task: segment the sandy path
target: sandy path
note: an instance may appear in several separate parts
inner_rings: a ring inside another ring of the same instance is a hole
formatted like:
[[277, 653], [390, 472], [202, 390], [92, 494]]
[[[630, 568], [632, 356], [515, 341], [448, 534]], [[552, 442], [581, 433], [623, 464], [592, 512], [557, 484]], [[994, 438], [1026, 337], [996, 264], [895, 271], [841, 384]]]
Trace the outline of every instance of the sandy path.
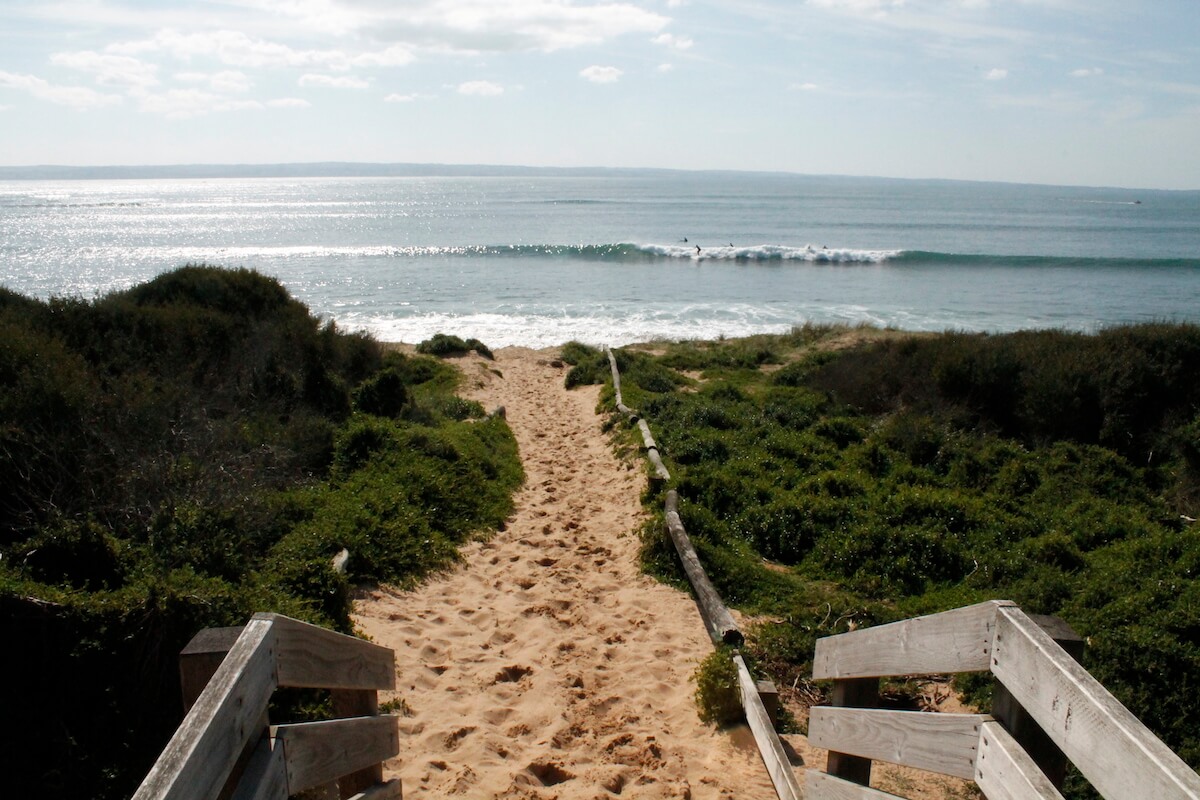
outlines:
[[642, 472], [617, 461], [599, 427], [596, 386], [567, 392], [563, 387], [564, 368], [553, 363], [553, 354], [512, 348], [498, 352], [496, 364], [465, 358], [466, 392], [489, 408], [504, 405], [528, 475], [509, 526], [488, 542], [467, 547], [460, 568], [410, 593], [376, 590], [356, 602], [356, 623], [376, 641], [395, 650], [401, 696], [413, 712], [401, 720], [401, 756], [386, 766], [403, 780], [405, 797], [544, 798], [773, 798], [774, 793], [756, 751], [735, 747], [730, 737], [703, 726], [697, 719], [690, 676], [711, 647], [692, 599], [639, 573], [637, 562]]

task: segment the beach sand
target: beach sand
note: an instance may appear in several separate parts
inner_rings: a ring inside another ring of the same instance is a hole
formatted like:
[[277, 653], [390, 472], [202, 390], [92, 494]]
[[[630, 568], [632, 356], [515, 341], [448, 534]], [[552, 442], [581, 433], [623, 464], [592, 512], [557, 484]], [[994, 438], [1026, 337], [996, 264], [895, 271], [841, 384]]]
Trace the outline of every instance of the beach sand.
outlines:
[[409, 593], [375, 589], [357, 599], [355, 620], [362, 632], [396, 652], [399, 693], [411, 714], [400, 719], [401, 755], [386, 765], [388, 776], [402, 778], [405, 797], [556, 798], [774, 798], [774, 790], [747, 733], [718, 731], [698, 721], [692, 673], [712, 647], [692, 598], [639, 573], [637, 529], [644, 517], [638, 500], [645, 481], [641, 466], [618, 462], [595, 413], [600, 387], [564, 390], [565, 368], [552, 352], [509, 348], [498, 352], [494, 363], [472, 356], [458, 361], [467, 376], [463, 393], [491, 408], [504, 405], [528, 474], [509, 524], [487, 542], [467, 545], [460, 566]]
[[[713, 648], [692, 597], [640, 573], [638, 560], [643, 464], [619, 461], [596, 413], [600, 386], [564, 389], [567, 367], [557, 360], [557, 351], [504, 348], [493, 363], [473, 355], [456, 361], [466, 376], [462, 392], [491, 410], [504, 405], [527, 474], [508, 525], [487, 541], [466, 545], [461, 564], [412, 591], [368, 589], [355, 600], [358, 629], [397, 654], [398, 692], [383, 695], [403, 702], [400, 755], [385, 765], [385, 776], [401, 778], [405, 797], [530, 798], [569, 800], [629, 796], [640, 798], [776, 798], [750, 732], [742, 725], [720, 731], [699, 722], [691, 675]], [[872, 785], [916, 799], [974, 796], [964, 781], [876, 763]], [[804, 768], [825, 769], [826, 752], [809, 746], [805, 736], [782, 736], [802, 783]], [[930, 684], [937, 710], [966, 711], [944, 684]], [[785, 690], [784, 701], [799, 720], [808, 712]]]

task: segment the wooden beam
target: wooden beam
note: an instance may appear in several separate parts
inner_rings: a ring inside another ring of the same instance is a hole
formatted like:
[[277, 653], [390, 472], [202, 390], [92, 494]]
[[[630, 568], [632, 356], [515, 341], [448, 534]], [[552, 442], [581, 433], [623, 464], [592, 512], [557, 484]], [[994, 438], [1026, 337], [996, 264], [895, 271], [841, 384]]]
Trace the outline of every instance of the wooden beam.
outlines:
[[615, 357], [611, 349], [606, 348], [608, 359], [609, 359], [614, 389], [615, 403], [617, 410], [631, 417], [636, 423], [637, 419], [637, 415], [634, 410], [624, 405], [621, 391], [620, 376]]
[[369, 642], [276, 614], [256, 614], [253, 619], [270, 621], [276, 626], [278, 640], [278, 665], [279, 685], [287, 687], [345, 689], [395, 689], [394, 655], [391, 650]]
[[289, 794], [294, 795], [316, 786], [323, 785], [397, 755], [399, 751], [398, 719], [389, 715], [384, 716], [353, 718], [275, 726], [271, 731], [276, 746], [283, 746]]
[[282, 748], [274, 747], [264, 729], [264, 736], [255, 750], [232, 795], [230, 800], [287, 800], [288, 794], [286, 770]]
[[[834, 707], [849, 708], [871, 708], [877, 706], [879, 698], [879, 682], [877, 678], [855, 678], [834, 680], [831, 703]], [[872, 764], [871, 759], [830, 749], [827, 755], [827, 772], [831, 775], [862, 786], [869, 786]]]
[[783, 749], [782, 743], [760, 698], [757, 685], [752, 677], [742, 656], [737, 654], [734, 659], [738, 672], [740, 694], [747, 721], [753, 734], [761, 756], [780, 800], [801, 800], [802, 794], [794, 771]]
[[394, 779], [384, 783], [378, 784], [360, 793], [353, 796], [350, 800], [402, 800], [402, 789], [400, 779]]
[[657, 445], [652, 435], [648, 425], [644, 418], [637, 419], [637, 425], [642, 436], [644, 445], [647, 450], [657, 450]]
[[1017, 608], [1003, 608], [999, 614], [991, 669], [995, 675], [1106, 800], [1134, 800], [1141, 797], [1159, 800], [1200, 799], [1200, 777], [1063, 650], [1037, 624]]
[[702, 616], [714, 642], [718, 644], [729, 644], [736, 647], [742, 645], [744, 638], [727, 607], [707, 576], [682, 523], [677, 510], [678, 499], [676, 491], [672, 490], [667, 493], [666, 504], [666, 525], [695, 594]]
[[667, 482], [671, 480], [671, 474], [663, 462], [657, 447], [647, 450], [647, 456], [653, 467], [655, 472], [654, 478], [657, 480]]
[[1063, 800], [1062, 796], [1044, 773], [1025, 750], [998, 720], [982, 723], [974, 780], [988, 800]]
[[811, 744], [831, 750], [971, 780], [975, 774], [975, 764], [981, 725], [992, 718], [988, 715], [950, 714], [872, 709], [814, 707], [810, 710], [809, 739]]
[[[1066, 756], [1002, 683], [996, 682], [993, 693], [992, 716], [999, 721], [1020, 746], [1033, 760], [1053, 785], [1059, 788], [1063, 786], [1069, 762]], [[1037, 615], [1027, 615], [1077, 662], [1081, 662], [1084, 650], [1084, 640], [1064, 621], [1057, 617]]]
[[[378, 715], [378, 696], [376, 690], [332, 690], [331, 695], [334, 717], [361, 717]], [[383, 766], [381, 761], [362, 769], [344, 776], [338, 782], [340, 797], [344, 799], [360, 793], [383, 781]]]
[[894, 795], [833, 776], [815, 769], [806, 770], [805, 790], [808, 800], [904, 800]]
[[979, 671], [988, 670], [997, 610], [1014, 605], [1008, 601], [988, 601], [976, 605], [818, 639], [815, 649], [813, 665], [813, 679], [833, 679]]
[[275, 632], [269, 620], [255, 618], [246, 627], [175, 733], [134, 796], [134, 800], [205, 800], [216, 796], [228, 778], [247, 742], [259, 734], [258, 723], [276, 686], [275, 657]]

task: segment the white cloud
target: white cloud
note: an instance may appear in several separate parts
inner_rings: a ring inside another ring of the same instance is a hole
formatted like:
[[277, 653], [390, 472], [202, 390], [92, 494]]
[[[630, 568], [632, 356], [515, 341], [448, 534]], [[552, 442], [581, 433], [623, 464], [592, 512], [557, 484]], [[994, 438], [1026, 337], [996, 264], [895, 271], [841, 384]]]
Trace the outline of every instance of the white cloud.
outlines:
[[486, 80], [462, 82], [457, 88], [459, 94], [471, 96], [497, 96], [503, 94], [505, 90], [503, 86]]
[[599, 84], [604, 84], [613, 83], [619, 80], [623, 73], [618, 67], [593, 65], [580, 71], [579, 75], [583, 78], [591, 82]]
[[139, 93], [137, 97], [140, 111], [176, 119], [187, 119], [214, 113], [261, 109], [263, 104], [252, 100], [233, 100], [228, 97], [199, 89], [173, 89], [160, 93]]
[[985, 73], [985, 79], [991, 81], [997, 81], [1006, 79], [1008, 75], [1008, 69], [994, 68]]
[[1095, 77], [1103, 74], [1103, 69], [1098, 67], [1094, 67], [1090, 68], [1082, 68], [1073, 70], [1069, 73], [1071, 77], [1080, 78]]
[[249, 77], [239, 71], [222, 71], [215, 73], [191, 72], [178, 73], [174, 75], [175, 80], [181, 83], [205, 85], [213, 91], [225, 93], [242, 93], [247, 92], [252, 88], [253, 84]]
[[216, 91], [230, 93], [241, 93], [249, 91], [252, 86], [252, 82], [244, 73], [237, 71], [223, 71], [210, 76], [210, 86]]
[[414, 54], [408, 49], [399, 45], [394, 45], [384, 50], [364, 53], [351, 60], [354, 67], [388, 67], [403, 66], [413, 62], [415, 58]]
[[120, 95], [104, 94], [85, 87], [75, 87], [57, 86], [33, 75], [21, 75], [0, 71], [0, 88], [9, 88], [24, 91], [39, 99], [80, 110], [86, 110], [122, 103]]
[[436, 51], [469, 52], [553, 51], [589, 45], [597, 45], [622, 35], [657, 33], [669, 24], [669, 18], [626, 2], [601, 2], [584, 5], [568, 0], [420, 0], [408, 3], [376, 7], [369, 31], [376, 38], [399, 42]]
[[804, 91], [815, 91], [820, 87], [816, 84], [811, 82], [800, 83], [792, 84], [790, 88], [795, 90]]
[[99, 53], [92, 51], [54, 53], [49, 59], [53, 64], [91, 74], [96, 82], [101, 85], [136, 87], [148, 87], [158, 84], [156, 74], [157, 66], [129, 56]]
[[286, 45], [251, 37], [241, 31], [220, 30], [186, 34], [173, 29], [163, 29], [148, 39], [110, 45], [106, 50], [111, 53], [130, 55], [145, 53], [163, 53], [187, 62], [194, 58], [212, 58], [226, 65], [247, 68], [282, 67], [319, 67], [340, 70], [350, 69], [353, 60], [340, 50], [298, 50]]
[[301, 98], [278, 98], [267, 101], [266, 106], [273, 108], [307, 108], [311, 106], [310, 102]]
[[658, 65], [657, 71], [661, 73], [665, 73], [673, 71], [675, 68], [673, 64], [669, 63], [663, 63]]
[[298, 84], [303, 87], [311, 87], [345, 89], [364, 89], [369, 88], [369, 81], [353, 76], [333, 76], [321, 74], [305, 74], [299, 78]]
[[809, 4], [817, 7], [840, 11], [860, 16], [877, 17], [886, 16], [889, 11], [901, 8], [905, 5], [905, 0], [808, 0]]
[[653, 39], [654, 43], [676, 50], [681, 51], [689, 49], [694, 45], [694, 41], [690, 37], [682, 36], [678, 37], [670, 33], [663, 33]]
[[404, 103], [411, 102], [417, 99], [417, 95], [413, 94], [407, 94], [393, 93], [388, 95], [384, 98], [384, 102], [389, 103]]

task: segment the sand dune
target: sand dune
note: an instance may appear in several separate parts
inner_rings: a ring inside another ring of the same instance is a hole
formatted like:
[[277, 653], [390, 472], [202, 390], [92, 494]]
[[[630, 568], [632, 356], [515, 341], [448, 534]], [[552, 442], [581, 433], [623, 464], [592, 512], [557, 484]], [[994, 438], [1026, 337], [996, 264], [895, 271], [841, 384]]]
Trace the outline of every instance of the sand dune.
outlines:
[[637, 567], [639, 496], [644, 480], [640, 467], [618, 462], [600, 428], [597, 386], [567, 392], [563, 387], [564, 368], [550, 351], [500, 350], [495, 364], [472, 357], [459, 362], [468, 376], [464, 392], [490, 408], [503, 405], [518, 441], [528, 477], [509, 525], [488, 542], [468, 545], [460, 567], [412, 592], [372, 591], [357, 600], [355, 621], [366, 634], [396, 652], [400, 691], [412, 714], [401, 719], [401, 755], [387, 765], [388, 775], [402, 778], [405, 797], [540, 798], [774, 798], [774, 793], [756, 751], [698, 721], [690, 678], [697, 664], [712, 649], [691, 597], [642, 576]]

